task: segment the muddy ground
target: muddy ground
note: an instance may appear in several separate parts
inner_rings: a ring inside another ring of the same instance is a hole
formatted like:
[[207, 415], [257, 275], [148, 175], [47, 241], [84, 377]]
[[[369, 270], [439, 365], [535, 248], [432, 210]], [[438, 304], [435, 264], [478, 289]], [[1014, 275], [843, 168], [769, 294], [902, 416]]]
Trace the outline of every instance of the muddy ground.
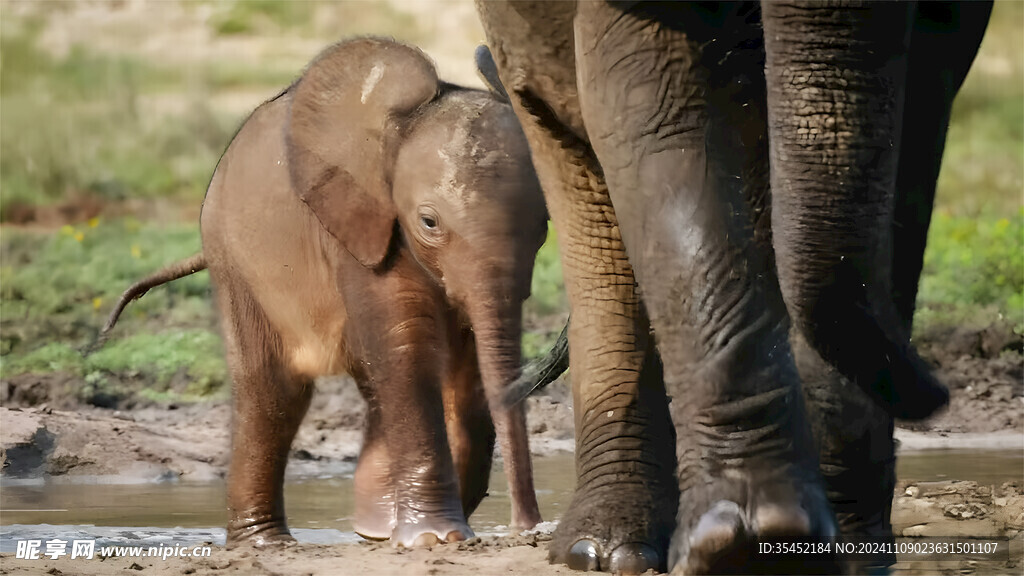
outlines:
[[[108, 409], [84, 404], [80, 393], [81, 380], [63, 373], [40, 374], [24, 374], [0, 381], [0, 448], [3, 452], [3, 477], [57, 476], [61, 477], [117, 475], [130, 482], [161, 480], [205, 481], [223, 477], [228, 460], [230, 408], [228, 401], [200, 404], [159, 404], [128, 397]], [[922, 355], [937, 367], [938, 376], [952, 389], [949, 409], [922, 423], [900, 423], [897, 435], [905, 449], [960, 447], [1000, 449], [1024, 447], [1024, 361], [1019, 351], [1021, 337], [1006, 328], [956, 331], [918, 342]], [[365, 406], [353, 382], [347, 378], [320, 379], [312, 403], [294, 444], [290, 469], [302, 474], [302, 468], [324, 463], [354, 461], [359, 454]], [[572, 398], [564, 377], [527, 401], [532, 451], [539, 456], [573, 449]]]
[[[52, 481], [116, 482], [185, 481], [204, 482], [223, 478], [228, 458], [230, 411], [228, 402], [194, 405], [124, 405], [112, 410], [78, 404], [74, 381], [60, 374], [19, 376], [0, 383], [0, 443], [4, 478], [46, 478]], [[0, 556], [0, 574], [105, 574], [129, 570], [152, 574], [329, 574], [340, 573], [467, 574], [471, 573], [563, 574], [567, 569], [546, 564], [546, 533], [504, 537], [487, 536], [465, 543], [426, 550], [396, 550], [381, 544], [295, 545], [256, 551], [214, 549], [211, 559], [132, 559], [19, 561], [7, 554]], [[983, 331], [949, 335], [938, 344], [921, 343], [921, 348], [953, 390], [950, 409], [927, 422], [896, 430], [903, 451], [950, 447], [1024, 450], [1024, 371], [1015, 340]], [[897, 567], [897, 573], [1020, 573], [1024, 524], [1024, 470], [1020, 481], [985, 487], [973, 482], [898, 483], [892, 519], [897, 536], [1010, 539], [1010, 559], [956, 557], [944, 563], [906, 558]], [[355, 386], [346, 378], [318, 381], [318, 391], [293, 448], [289, 474], [314, 474], [333, 463], [352, 462], [358, 457], [364, 408]], [[571, 396], [563, 380], [528, 401], [533, 453], [540, 456], [573, 450]]]

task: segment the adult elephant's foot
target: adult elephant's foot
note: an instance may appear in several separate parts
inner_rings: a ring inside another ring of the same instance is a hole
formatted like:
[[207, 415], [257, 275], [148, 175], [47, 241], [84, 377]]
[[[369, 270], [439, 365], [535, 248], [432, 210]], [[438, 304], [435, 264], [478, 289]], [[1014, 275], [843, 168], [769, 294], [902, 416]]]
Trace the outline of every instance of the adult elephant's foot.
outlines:
[[669, 550], [669, 567], [678, 574], [769, 573], [773, 574], [840, 573], [842, 568], [836, 545], [838, 531], [813, 453], [798, 391], [790, 386], [770, 390], [702, 410], [694, 410], [681, 420], [679, 458], [680, 500], [677, 525]]
[[884, 573], [885, 568], [895, 563], [897, 557], [889, 551], [894, 541], [890, 519], [895, 480], [895, 444], [893, 440], [894, 421], [888, 413], [857, 386], [841, 376], [816, 353], [798, 333], [792, 336], [794, 356], [802, 381], [808, 416], [818, 445], [820, 466], [827, 493], [844, 541], [853, 544], [870, 543], [882, 546], [871, 546], [872, 554], [852, 554], [845, 559], [852, 573]]
[[650, 493], [643, 483], [609, 484], [589, 490], [585, 487], [577, 489], [570, 507], [559, 523], [553, 535], [549, 550], [549, 560], [553, 563], [563, 563], [576, 570], [589, 571], [602, 571], [626, 574], [641, 574], [651, 569], [663, 571], [666, 565], [666, 549], [674, 524], [675, 496], [671, 495], [658, 496]]
[[259, 510], [235, 514], [228, 524], [226, 540], [228, 549], [243, 545], [262, 546], [280, 542], [293, 542], [294, 540], [288, 529], [283, 515], [267, 513]]
[[556, 528], [549, 549], [549, 560], [554, 563], [563, 563], [574, 569], [629, 574], [641, 574], [651, 569], [662, 571], [666, 568], [668, 543], [675, 525], [675, 515], [679, 492], [675, 476], [675, 434], [666, 404], [660, 364], [651, 346], [645, 356], [639, 382], [607, 387], [592, 399], [587, 398], [577, 434], [576, 461], [577, 487], [571, 504]]
[[825, 494], [818, 483], [766, 478], [772, 473], [765, 469], [763, 474], [753, 474], [743, 479], [735, 478], [737, 471], [729, 471], [721, 478], [705, 478], [701, 485], [683, 492], [680, 497], [679, 524], [672, 540], [669, 552], [669, 563], [674, 573], [687, 574], [738, 574], [761, 573], [788, 574], [817, 574], [840, 573], [842, 569], [835, 548], [837, 530]]

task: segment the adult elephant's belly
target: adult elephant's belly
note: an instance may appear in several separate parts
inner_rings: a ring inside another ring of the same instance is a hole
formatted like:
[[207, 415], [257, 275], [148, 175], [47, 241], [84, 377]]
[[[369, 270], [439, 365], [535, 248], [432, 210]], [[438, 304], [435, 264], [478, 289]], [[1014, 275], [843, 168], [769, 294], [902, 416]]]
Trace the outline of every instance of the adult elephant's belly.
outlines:
[[292, 191], [287, 168], [287, 155], [281, 130], [287, 111], [287, 96], [265, 104], [255, 112], [223, 157], [212, 180], [204, 205], [201, 224], [204, 248], [215, 283], [226, 282], [239, 283], [232, 288], [243, 289], [266, 318], [273, 337], [281, 339], [281, 361], [298, 375], [310, 377], [341, 373], [344, 369], [341, 342], [346, 316], [344, 304], [337, 288], [337, 261], [343, 249], [322, 227], [310, 210]]

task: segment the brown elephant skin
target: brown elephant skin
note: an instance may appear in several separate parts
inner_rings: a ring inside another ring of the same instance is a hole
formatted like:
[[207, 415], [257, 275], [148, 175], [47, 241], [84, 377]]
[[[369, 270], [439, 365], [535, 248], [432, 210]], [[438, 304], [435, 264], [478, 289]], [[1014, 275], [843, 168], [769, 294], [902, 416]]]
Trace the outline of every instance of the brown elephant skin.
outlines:
[[534, 256], [545, 238], [547, 214], [523, 134], [509, 105], [487, 92], [462, 88], [439, 81], [431, 62], [416, 49], [390, 41], [365, 38], [338, 43], [316, 58], [296, 83], [252, 113], [223, 156], [209, 186], [201, 217], [204, 256], [213, 280], [234, 387], [232, 451], [228, 483], [229, 542], [288, 539], [282, 487], [290, 444], [307, 409], [317, 376], [352, 374], [368, 404], [365, 440], [355, 475], [356, 495], [355, 530], [364, 536], [409, 546], [464, 539], [473, 535], [466, 520], [485, 495], [496, 436], [511, 485], [512, 527], [526, 529], [539, 522], [522, 407], [507, 408], [500, 400], [503, 387], [517, 376], [520, 360], [521, 304], [529, 295]]

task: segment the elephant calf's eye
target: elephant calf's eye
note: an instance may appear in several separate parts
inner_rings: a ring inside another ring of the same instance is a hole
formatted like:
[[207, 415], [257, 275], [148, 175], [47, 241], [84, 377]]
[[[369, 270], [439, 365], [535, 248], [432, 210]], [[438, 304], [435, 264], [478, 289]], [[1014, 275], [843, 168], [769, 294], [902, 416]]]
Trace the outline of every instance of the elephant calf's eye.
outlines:
[[435, 230], [437, 227], [437, 221], [434, 217], [427, 215], [421, 215], [420, 220], [423, 227], [429, 230]]

